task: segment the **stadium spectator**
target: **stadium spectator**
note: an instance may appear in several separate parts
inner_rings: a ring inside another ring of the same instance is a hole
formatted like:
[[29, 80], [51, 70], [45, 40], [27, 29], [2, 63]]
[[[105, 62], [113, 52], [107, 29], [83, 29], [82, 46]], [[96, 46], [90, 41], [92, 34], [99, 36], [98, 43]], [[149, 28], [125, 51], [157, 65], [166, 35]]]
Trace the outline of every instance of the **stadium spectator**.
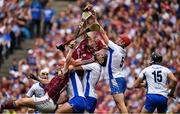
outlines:
[[53, 22], [54, 24], [55, 18], [55, 12], [53, 8], [51, 7], [51, 3], [50, 2], [48, 3], [47, 4], [44, 10], [43, 11], [44, 21], [43, 25], [44, 23], [43, 30], [43, 35], [47, 35], [45, 34], [49, 33], [50, 29], [51, 30]]
[[[136, 76], [148, 65], [147, 60], [149, 60], [149, 55], [153, 52], [155, 48], [162, 54], [164, 59], [162, 64], [170, 69], [178, 78], [178, 82], [176, 92], [177, 99], [169, 101], [168, 108], [168, 112], [176, 113], [180, 112], [180, 103], [179, 98], [180, 94], [179, 90], [180, 86], [180, 76], [179, 78], [180, 70], [180, 55], [179, 57], [180, 49], [180, 20], [179, 16], [180, 12], [179, 0], [174, 0], [166, 2], [159, 0], [145, 0], [141, 1], [133, 0], [135, 1], [125, 0], [124, 1], [118, 0], [112, 0], [114, 1], [106, 0], [96, 1], [94, 0], [93, 4], [98, 14], [98, 19], [104, 27], [108, 35], [111, 40], [115, 39], [118, 35], [122, 33], [126, 33], [130, 36], [133, 43], [128, 47], [127, 52], [127, 59], [124, 64], [124, 71], [126, 75], [127, 86], [132, 86]], [[61, 52], [57, 52], [55, 45], [57, 41], [62, 40], [66, 40], [72, 37], [73, 30], [75, 29], [77, 24], [80, 20], [80, 12], [84, 5], [83, 0], [77, 0], [77, 6], [72, 7], [72, 12], [69, 12], [69, 9], [62, 12], [58, 12], [58, 14], [61, 14], [59, 23], [59, 27], [53, 26], [50, 33], [44, 38], [40, 38], [36, 40], [32, 54], [37, 62], [36, 65], [31, 66], [27, 61], [27, 65], [30, 67], [30, 71], [35, 68], [36, 69], [40, 69], [47, 65], [51, 60], [55, 61], [50, 69], [50, 76], [54, 71], [51, 69], [55, 69], [56, 65], [63, 60], [63, 56]], [[104, 81], [102, 76], [101, 78], [102, 80], [98, 82], [97, 91], [97, 104], [95, 112], [109, 113], [113, 112], [114, 113], [118, 112], [117, 108], [113, 100], [110, 96], [108, 82]], [[11, 74], [10, 73], [8, 77], [0, 78], [0, 80], [4, 82], [0, 84], [0, 90], [6, 90], [2, 92], [3, 94], [3, 99], [11, 98], [15, 100], [18, 92], [8, 88], [12, 88], [16, 81], [16, 86], [20, 87], [19, 90], [21, 89], [21, 95], [23, 96], [24, 92], [22, 91], [27, 91], [30, 86], [33, 82], [23, 81], [27, 83], [22, 83], [20, 79]], [[129, 112], [139, 112], [144, 105], [145, 95], [145, 89], [137, 89], [132, 91], [130, 90], [126, 90], [125, 95], [125, 101]], [[2, 8], [0, 14], [0, 21], [6, 16], [5, 12], [6, 8]], [[3, 42], [0, 45], [4, 45], [4, 40], [0, 38], [0, 42]], [[25, 74], [20, 77], [25, 80], [26, 79]], [[50, 52], [51, 59], [48, 54], [46, 54]], [[69, 24], [75, 21], [75, 24]], [[0, 28], [4, 26], [3, 22]], [[0, 53], [2, 48], [0, 47]]]
[[25, 2], [15, 0], [13, 1], [4, 1], [2, 6], [0, 8], [1, 12], [0, 13], [0, 57], [1, 59], [0, 66], [4, 60], [4, 59], [8, 58], [10, 54], [13, 54], [14, 50], [17, 49], [22, 49], [21, 44], [23, 42], [24, 38], [30, 38], [30, 34], [29, 25], [30, 18], [29, 7], [29, 2], [27, 1], [23, 1]]
[[31, 7], [31, 15], [32, 19], [31, 28], [32, 37], [39, 37], [41, 34], [41, 23], [42, 11], [42, 7], [40, 3], [39, 4], [38, 0], [32, 0]]

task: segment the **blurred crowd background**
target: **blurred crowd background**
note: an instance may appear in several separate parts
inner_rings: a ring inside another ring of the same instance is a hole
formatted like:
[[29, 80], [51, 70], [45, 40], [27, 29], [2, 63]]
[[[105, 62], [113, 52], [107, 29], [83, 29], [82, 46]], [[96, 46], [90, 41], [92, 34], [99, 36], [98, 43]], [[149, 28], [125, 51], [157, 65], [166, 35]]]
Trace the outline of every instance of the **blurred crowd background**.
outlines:
[[[42, 69], [46, 67], [50, 70], [49, 77], [51, 78], [54, 76], [56, 67], [61, 64], [64, 59], [63, 54], [56, 49], [56, 43], [60, 40], [65, 41], [72, 38], [79, 22], [81, 18], [82, 9], [83, 9], [87, 1], [81, 0], [77, 0], [76, 5], [69, 4], [66, 10], [57, 13], [51, 4], [52, 3], [45, 0], [5, 0], [3, 6], [0, 6], [0, 63], [7, 58], [9, 54], [13, 54], [13, 49], [21, 49], [21, 43], [25, 40], [31, 38], [35, 38], [35, 43], [31, 50], [29, 48], [27, 57], [19, 61], [14, 58], [12, 64], [9, 68], [9, 76], [0, 76], [0, 103], [6, 102], [10, 99], [16, 99], [24, 97], [29, 88], [33, 83], [33, 81], [26, 78], [27, 72], [33, 72], [37, 73]], [[87, 0], [94, 5], [94, 8], [97, 12], [98, 19], [106, 31], [111, 40], [117, 39], [121, 33], [128, 33], [133, 43], [127, 48], [127, 58], [124, 64], [124, 73], [126, 76], [128, 88], [132, 86], [136, 76], [138, 76], [141, 70], [147, 66], [149, 61], [151, 52], [156, 49], [160, 51], [163, 56], [163, 64], [171, 70], [179, 80], [176, 89], [176, 100], [171, 99], [168, 103], [168, 112], [176, 113], [180, 112], [180, 8], [178, 0]], [[118, 112], [115, 103], [112, 98], [109, 91], [108, 81], [103, 79], [103, 72], [101, 78], [97, 86], [98, 101], [95, 112], [100, 113], [114, 113]], [[128, 108], [129, 112], [139, 112], [144, 104], [146, 90], [142, 88], [138, 89], [132, 90], [127, 89], [125, 93], [125, 101]], [[26, 109], [21, 109], [16, 111], [16, 113], [22, 113], [26, 111]], [[99, 38], [101, 37], [95, 34], [95, 38]]]

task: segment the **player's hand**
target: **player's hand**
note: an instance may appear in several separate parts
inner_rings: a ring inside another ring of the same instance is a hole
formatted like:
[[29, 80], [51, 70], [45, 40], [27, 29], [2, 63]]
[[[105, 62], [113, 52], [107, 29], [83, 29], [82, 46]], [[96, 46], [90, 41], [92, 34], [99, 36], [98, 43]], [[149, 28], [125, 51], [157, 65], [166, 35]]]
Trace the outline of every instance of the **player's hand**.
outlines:
[[72, 65], [70, 65], [68, 69], [70, 70], [68, 71], [73, 71], [74, 70], [74, 66]]
[[175, 97], [174, 93], [169, 92], [171, 93], [168, 94], [168, 97], [175, 98]]
[[57, 46], [56, 44], [56, 48], [59, 50], [63, 52], [64, 50], [65, 52], [65, 46], [63, 45], [59, 45]]
[[73, 63], [74, 66], [78, 66], [82, 64], [82, 59], [80, 58], [81, 59], [76, 59]]
[[87, 3], [87, 4], [83, 10], [84, 11], [91, 11], [93, 7], [93, 5], [89, 3]]
[[77, 41], [76, 40], [72, 40], [68, 46], [72, 49], [74, 49], [77, 43]]

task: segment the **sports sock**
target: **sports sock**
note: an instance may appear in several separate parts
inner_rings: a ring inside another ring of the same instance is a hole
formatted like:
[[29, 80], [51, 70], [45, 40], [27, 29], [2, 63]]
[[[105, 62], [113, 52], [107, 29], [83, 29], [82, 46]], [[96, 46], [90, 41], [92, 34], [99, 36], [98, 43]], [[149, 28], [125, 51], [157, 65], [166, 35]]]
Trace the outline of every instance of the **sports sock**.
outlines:
[[16, 104], [12, 101], [9, 101], [9, 102], [1, 105], [1, 110], [6, 109], [15, 109], [16, 108]]

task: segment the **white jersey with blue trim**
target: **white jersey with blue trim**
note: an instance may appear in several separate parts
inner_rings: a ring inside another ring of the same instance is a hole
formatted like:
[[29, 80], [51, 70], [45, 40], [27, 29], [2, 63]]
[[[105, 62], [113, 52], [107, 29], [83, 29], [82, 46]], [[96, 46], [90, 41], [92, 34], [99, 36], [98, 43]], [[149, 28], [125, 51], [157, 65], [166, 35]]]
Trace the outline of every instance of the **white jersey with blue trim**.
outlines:
[[69, 80], [68, 90], [68, 94], [70, 99], [76, 96], [79, 96], [84, 97], [83, 89], [82, 82], [81, 82], [79, 77], [76, 72], [72, 72], [70, 75]]
[[82, 65], [82, 67], [85, 72], [83, 79], [84, 94], [86, 98], [86, 96], [88, 96], [96, 98], [97, 96], [95, 91], [95, 87], [98, 81], [99, 81], [101, 70], [101, 66], [97, 63], [90, 63], [92, 64]]
[[147, 94], [159, 94], [165, 96], [166, 98], [169, 92], [169, 89], [167, 87], [168, 81], [169, 83], [168, 78], [168, 74], [172, 73], [169, 69], [165, 67], [160, 65], [155, 64], [153, 65], [152, 65], [146, 68], [141, 72], [139, 76], [141, 79], [145, 79], [146, 81], [147, 90]]
[[31, 97], [34, 95], [35, 97], [39, 97], [39, 98], [45, 95], [45, 91], [43, 87], [41, 86], [39, 82], [38, 82], [34, 84], [33, 84], [27, 93], [26, 96]]
[[106, 74], [105, 79], [110, 79], [108, 78], [112, 79], [113, 78], [124, 77], [126, 76], [122, 73], [122, 69], [125, 57], [126, 57], [126, 50], [114, 43], [110, 40], [108, 42], [109, 53], [108, 51], [108, 58], [106, 66], [106, 72], [107, 76]]

